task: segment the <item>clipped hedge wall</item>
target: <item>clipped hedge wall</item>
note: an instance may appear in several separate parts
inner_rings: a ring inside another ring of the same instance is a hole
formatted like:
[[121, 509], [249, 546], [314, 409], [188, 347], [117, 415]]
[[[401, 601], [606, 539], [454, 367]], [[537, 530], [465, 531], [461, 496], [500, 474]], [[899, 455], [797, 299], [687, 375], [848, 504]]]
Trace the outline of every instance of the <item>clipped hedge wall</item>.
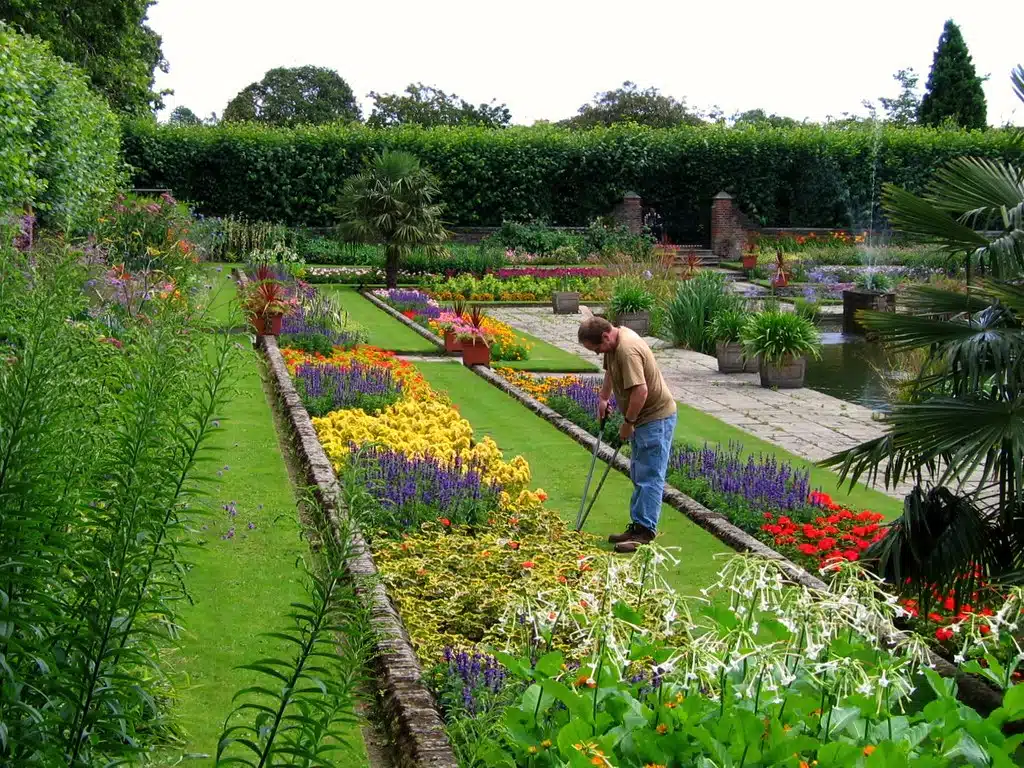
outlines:
[[29, 205], [35, 206], [41, 221], [52, 226], [68, 228], [94, 217], [110, 199], [123, 177], [120, 149], [120, 126], [104, 99], [92, 91], [85, 76], [79, 70], [53, 55], [46, 44], [35, 38], [22, 35], [0, 22], [0, 214]]
[[626, 190], [634, 190], [659, 210], [675, 237], [706, 235], [711, 197], [724, 188], [735, 195], [745, 210], [766, 226], [865, 226], [883, 182], [891, 181], [918, 191], [942, 160], [966, 153], [1001, 157], [1014, 153], [1008, 131], [965, 132], [862, 126], [839, 128], [805, 127], [786, 129], [699, 127], [657, 130], [623, 126], [575, 133], [551, 126], [490, 130], [481, 128], [399, 129], [376, 130], [360, 126], [323, 126], [290, 130], [241, 125], [177, 128], [138, 123], [126, 126], [123, 142], [127, 161], [135, 167], [136, 186], [171, 188], [176, 196], [196, 202], [204, 213], [278, 220], [293, 225], [323, 225], [332, 221], [331, 210], [343, 179], [358, 170], [367, 154], [389, 147], [413, 151], [440, 177], [448, 220], [454, 225], [500, 225], [503, 220], [541, 219], [555, 225], [579, 225], [608, 212]]

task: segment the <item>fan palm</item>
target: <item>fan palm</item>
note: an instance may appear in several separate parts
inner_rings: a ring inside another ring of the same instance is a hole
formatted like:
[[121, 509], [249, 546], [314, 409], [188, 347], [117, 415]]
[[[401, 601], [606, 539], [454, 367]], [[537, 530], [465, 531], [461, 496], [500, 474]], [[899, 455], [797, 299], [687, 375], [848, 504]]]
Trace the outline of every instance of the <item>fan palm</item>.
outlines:
[[[912, 478], [919, 486], [907, 497], [903, 516], [893, 524], [888, 536], [866, 553], [887, 578], [902, 585], [905, 580], [971, 593], [979, 577], [1009, 580], [1024, 569], [1024, 286], [1019, 279], [1024, 269], [1024, 174], [1010, 163], [978, 158], [956, 158], [941, 169], [922, 198], [888, 185], [882, 198], [888, 216], [896, 228], [964, 258], [970, 282], [972, 267], [979, 267], [989, 276], [963, 293], [922, 286], [908, 292], [905, 314], [863, 312], [863, 322], [896, 351], [926, 350], [926, 360], [911, 388], [909, 402], [895, 404], [885, 418], [888, 433], [827, 459], [823, 464], [839, 468], [842, 477], [854, 484], [861, 476], [875, 480], [881, 469], [887, 487]], [[1016, 93], [1024, 102], [1024, 69], [1018, 67], [1012, 75]]]
[[386, 280], [388, 288], [396, 288], [400, 262], [418, 247], [440, 256], [448, 234], [441, 221], [441, 206], [436, 203], [439, 191], [435, 180], [414, 155], [400, 151], [387, 151], [374, 158], [362, 172], [345, 181], [338, 210], [342, 232], [352, 240], [382, 244], [385, 252]]

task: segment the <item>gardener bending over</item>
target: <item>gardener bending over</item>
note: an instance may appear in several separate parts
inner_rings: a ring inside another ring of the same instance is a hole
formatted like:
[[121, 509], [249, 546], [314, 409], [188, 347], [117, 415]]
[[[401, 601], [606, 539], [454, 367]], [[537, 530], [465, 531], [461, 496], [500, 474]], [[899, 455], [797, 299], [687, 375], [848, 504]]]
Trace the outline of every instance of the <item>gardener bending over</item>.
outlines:
[[587, 349], [603, 356], [604, 380], [599, 399], [599, 419], [606, 415], [612, 392], [625, 418], [619, 433], [623, 441], [631, 441], [631, 478], [634, 484], [630, 505], [631, 522], [624, 533], [608, 536], [618, 553], [633, 553], [640, 545], [650, 543], [655, 537], [660, 514], [664, 485], [676, 420], [677, 405], [664, 380], [651, 350], [641, 337], [630, 329], [615, 327], [602, 317], [592, 316], [583, 319], [578, 331], [578, 340]]

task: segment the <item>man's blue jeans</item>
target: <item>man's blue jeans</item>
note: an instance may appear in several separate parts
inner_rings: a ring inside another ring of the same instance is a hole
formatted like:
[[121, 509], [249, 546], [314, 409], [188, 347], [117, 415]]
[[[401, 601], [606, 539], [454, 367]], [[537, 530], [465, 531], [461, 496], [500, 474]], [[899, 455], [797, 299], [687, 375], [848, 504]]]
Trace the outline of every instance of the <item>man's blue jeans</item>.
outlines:
[[660, 518], [663, 491], [677, 417], [675, 413], [667, 418], [645, 424], [636, 428], [631, 443], [631, 457], [630, 472], [634, 487], [630, 504], [631, 521], [655, 532]]

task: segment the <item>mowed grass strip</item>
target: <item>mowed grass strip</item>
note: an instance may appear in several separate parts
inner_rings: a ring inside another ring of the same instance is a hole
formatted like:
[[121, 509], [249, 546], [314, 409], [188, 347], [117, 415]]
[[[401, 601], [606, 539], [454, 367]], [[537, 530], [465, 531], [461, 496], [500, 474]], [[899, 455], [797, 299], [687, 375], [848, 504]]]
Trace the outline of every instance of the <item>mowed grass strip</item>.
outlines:
[[[212, 512], [192, 538], [195, 546], [184, 553], [192, 565], [185, 580], [193, 602], [181, 604], [179, 619], [184, 631], [172, 659], [176, 696], [173, 716], [186, 730], [187, 742], [183, 749], [167, 750], [167, 766], [184, 756], [186, 765], [212, 765], [224, 720], [234, 707], [232, 698], [238, 690], [267, 680], [236, 667], [266, 657], [290, 658], [296, 649], [290, 644], [260, 635], [287, 628], [290, 603], [305, 601], [301, 561], [311, 558], [307, 542], [302, 538], [295, 493], [280, 451], [272, 413], [261, 382], [259, 363], [255, 353], [247, 352], [235, 388], [210, 442], [215, 460], [206, 472], [215, 476], [207, 488]], [[356, 767], [368, 765], [361, 734], [358, 728], [350, 732], [350, 750], [337, 756], [339, 764]], [[234, 518], [224, 505], [238, 511]]]
[[367, 344], [399, 353], [416, 354], [438, 354], [439, 350], [436, 346], [364, 298], [354, 287], [322, 284], [316, 287], [324, 294], [335, 298], [340, 306], [349, 314], [351, 320], [367, 332]]
[[[528, 462], [532, 472], [532, 487], [545, 489], [549, 497], [547, 504], [557, 510], [570, 523], [575, 520], [591, 459], [591, 453], [515, 400], [459, 364], [448, 362], [422, 362], [417, 367], [435, 390], [447, 393], [460, 412], [472, 424], [476, 438], [488, 435], [495, 440], [507, 459], [521, 454]], [[714, 555], [732, 550], [674, 509], [663, 505], [658, 544], [673, 548], [679, 564], [668, 567], [664, 574], [669, 583], [686, 595], [715, 581], [721, 562]], [[632, 482], [618, 471], [612, 470], [585, 526], [585, 530], [600, 537], [601, 545], [607, 547], [604, 538], [610, 533], [623, 531], [629, 521], [629, 502], [632, 490]], [[592, 494], [605, 465], [598, 461], [591, 489]]]

